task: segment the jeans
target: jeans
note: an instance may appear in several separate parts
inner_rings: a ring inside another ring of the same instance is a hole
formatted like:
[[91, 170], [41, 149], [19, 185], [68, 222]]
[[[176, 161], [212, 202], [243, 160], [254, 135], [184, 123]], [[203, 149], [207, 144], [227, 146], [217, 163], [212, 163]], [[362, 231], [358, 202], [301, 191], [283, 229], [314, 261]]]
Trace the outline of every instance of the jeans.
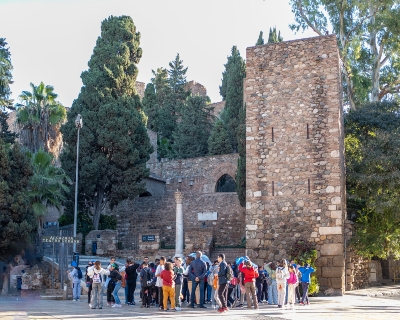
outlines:
[[222, 284], [219, 284], [218, 291], [218, 297], [221, 303], [221, 307], [224, 308], [228, 307], [227, 306], [227, 302], [228, 288], [229, 285], [226, 283]]
[[219, 305], [221, 308], [221, 303], [218, 297], [218, 290], [214, 289], [214, 287], [212, 287], [212, 292], [211, 297], [212, 295], [211, 301], [211, 303], [214, 307], [215, 306]]
[[200, 281], [196, 282], [197, 281], [192, 281], [191, 300], [191, 306], [194, 306], [194, 301], [196, 289], [199, 284], [200, 290], [200, 304], [199, 301], [196, 301], [196, 303], [201, 305], [202, 307], [204, 304], [204, 279], [200, 279]]
[[255, 309], [259, 308], [258, 307], [258, 303], [256, 294], [255, 290], [255, 286], [254, 282], [247, 282], [245, 283], [246, 293], [247, 307], [250, 308], [251, 308], [251, 304], [250, 293], [251, 293], [253, 300], [253, 304]]
[[308, 297], [308, 291], [309, 283], [307, 282], [302, 282], [302, 287], [303, 293], [302, 302], [307, 302], [307, 303], [309, 302]]
[[257, 299], [258, 301], [262, 301], [263, 285], [263, 283], [261, 282], [256, 282], [257, 292]]
[[189, 303], [190, 301], [190, 290], [188, 284], [188, 280], [189, 279], [185, 278], [183, 280], [182, 288], [183, 302], [186, 301]]
[[92, 286], [92, 293], [91, 302], [92, 308], [98, 308], [96, 307], [102, 308], [103, 306], [103, 283], [93, 283]]
[[212, 286], [207, 283], [207, 297], [206, 301], [211, 301], [212, 291]]
[[81, 289], [80, 287], [80, 283], [73, 283], [73, 299], [78, 300], [80, 299], [80, 293]]
[[121, 281], [117, 281], [115, 284], [114, 290], [113, 290], [112, 294], [114, 298], [115, 302], [117, 305], [121, 305], [121, 302], [118, 296], [118, 292], [121, 287], [122, 284]]
[[110, 279], [109, 283], [108, 281], [107, 290], [107, 302], [115, 302], [115, 300], [112, 294], [112, 293], [114, 289], [114, 285], [115, 285], [113, 281]]
[[234, 289], [234, 287], [228, 286], [227, 301], [227, 305], [231, 307], [232, 307], [235, 301], [235, 300], [232, 295], [233, 295]]
[[127, 302], [131, 303], [134, 302], [134, 292], [136, 288], [136, 279], [129, 279], [128, 281], [127, 279], [126, 286], [128, 291], [127, 298]]
[[163, 306], [163, 291], [162, 287], [156, 287], [157, 289], [157, 296], [159, 307], [162, 308]]
[[277, 292], [277, 287], [276, 280], [272, 280], [272, 284], [268, 286], [268, 303], [270, 304], [274, 304], [276, 305], [278, 301]]
[[91, 299], [91, 295], [93, 287], [92, 284], [92, 282], [88, 288], [88, 303], [90, 303]]
[[142, 291], [141, 289], [142, 295], [142, 305], [145, 306], [150, 306], [151, 302], [151, 286], [145, 286], [147, 287], [142, 287]]
[[264, 281], [263, 284], [261, 299], [267, 301], [268, 301], [268, 285], [266, 281]]

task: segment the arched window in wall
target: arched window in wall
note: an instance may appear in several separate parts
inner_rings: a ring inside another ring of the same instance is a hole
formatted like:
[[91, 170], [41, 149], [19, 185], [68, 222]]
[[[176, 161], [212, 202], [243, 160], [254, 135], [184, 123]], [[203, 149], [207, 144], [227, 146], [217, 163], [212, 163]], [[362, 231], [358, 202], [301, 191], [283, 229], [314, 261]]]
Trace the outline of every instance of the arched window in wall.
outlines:
[[216, 183], [215, 192], [236, 192], [236, 185], [235, 181], [230, 175], [226, 174], [223, 174]]

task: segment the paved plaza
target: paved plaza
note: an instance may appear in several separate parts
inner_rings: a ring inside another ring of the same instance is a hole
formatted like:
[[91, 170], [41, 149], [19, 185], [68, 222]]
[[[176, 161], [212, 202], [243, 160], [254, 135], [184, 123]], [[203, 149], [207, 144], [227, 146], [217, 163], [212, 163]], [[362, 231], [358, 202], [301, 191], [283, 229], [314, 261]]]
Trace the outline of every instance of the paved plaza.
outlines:
[[43, 320], [70, 319], [84, 320], [95, 319], [167, 319], [171, 318], [182, 319], [205, 319], [209, 320], [221, 318], [232, 319], [266, 320], [273, 319], [319, 319], [350, 319], [355, 320], [400, 319], [400, 285], [383, 287], [352, 291], [341, 297], [319, 297], [311, 298], [311, 306], [298, 306], [293, 310], [281, 310], [276, 307], [260, 304], [260, 310], [253, 310], [235, 308], [223, 314], [219, 314], [215, 309], [190, 309], [185, 307], [179, 312], [166, 312], [160, 311], [156, 308], [142, 309], [139, 305], [133, 306], [124, 305], [120, 308], [105, 307], [101, 310], [97, 309], [93, 310], [89, 308], [83, 296], [80, 302], [66, 301], [56, 301], [11, 297], [4, 298], [0, 297], [0, 320]]

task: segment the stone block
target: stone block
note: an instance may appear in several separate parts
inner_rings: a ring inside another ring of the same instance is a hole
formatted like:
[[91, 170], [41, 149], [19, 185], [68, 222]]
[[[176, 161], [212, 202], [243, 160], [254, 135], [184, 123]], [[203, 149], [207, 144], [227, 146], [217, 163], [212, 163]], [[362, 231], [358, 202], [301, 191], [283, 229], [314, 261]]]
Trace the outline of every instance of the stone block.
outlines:
[[337, 210], [335, 211], [331, 211], [331, 218], [336, 219], [341, 219], [343, 215], [342, 212], [343, 211]]
[[336, 227], [319, 227], [319, 231], [320, 235], [329, 235], [342, 234], [342, 227], [338, 226], [334, 226]]
[[339, 243], [333, 243], [331, 244], [325, 244], [321, 245], [321, 249], [320, 252], [322, 256], [334, 256], [343, 255], [344, 248], [343, 244]]
[[337, 289], [342, 289], [340, 288], [344, 287], [344, 278], [342, 277], [338, 278], [332, 278], [330, 279], [331, 285], [332, 288]]
[[255, 248], [259, 246], [260, 244], [260, 239], [247, 239], [246, 243], [246, 247], [249, 248]]
[[337, 256], [333, 257], [333, 266], [339, 267], [343, 267], [345, 262], [344, 260], [344, 256]]
[[322, 277], [325, 278], [341, 278], [344, 274], [344, 268], [340, 267], [322, 267]]
[[315, 262], [315, 265], [318, 267], [327, 266], [327, 264], [328, 258], [326, 257], [322, 257], [318, 258]]
[[334, 197], [331, 199], [331, 203], [334, 204], [338, 205], [341, 204], [341, 197]]

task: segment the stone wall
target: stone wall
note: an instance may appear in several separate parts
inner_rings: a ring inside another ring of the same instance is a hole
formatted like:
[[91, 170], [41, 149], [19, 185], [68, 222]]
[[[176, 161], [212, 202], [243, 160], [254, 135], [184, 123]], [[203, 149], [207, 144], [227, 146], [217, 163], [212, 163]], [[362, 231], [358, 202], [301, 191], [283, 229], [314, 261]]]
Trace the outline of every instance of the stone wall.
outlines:
[[187, 90], [191, 90], [192, 95], [196, 96], [197, 95], [205, 97], [207, 96], [207, 89], [203, 85], [192, 80], [192, 81], [187, 82], [186, 86], [185, 84], [185, 89]]
[[149, 129], [147, 129], [147, 133], [149, 137], [151, 145], [153, 146], [153, 153], [150, 154], [150, 158], [148, 162], [150, 163], [157, 162], [157, 133]]
[[209, 106], [214, 108], [213, 113], [213, 115], [219, 119], [220, 119], [220, 117], [221, 113], [225, 106], [225, 101], [220, 101], [222, 102], [218, 102], [210, 104]]
[[92, 255], [92, 246], [94, 242], [97, 244], [97, 248], [96, 255], [106, 257], [115, 256], [116, 254], [118, 243], [118, 230], [94, 230], [89, 232], [85, 239], [85, 255]]
[[248, 254], [258, 262], [288, 257], [288, 250], [296, 239], [311, 241], [318, 251], [317, 274], [322, 292], [332, 294], [342, 294], [344, 290], [344, 250], [345, 184], [343, 134], [343, 123], [339, 61], [336, 36], [328, 36], [297, 40], [247, 48], [245, 90], [246, 113], [247, 185], [246, 245]]
[[143, 99], [144, 95], [145, 88], [146, 84], [143, 82], [136, 81], [135, 86], [138, 96], [139, 94], [140, 99]]
[[[119, 204], [112, 212], [118, 219], [119, 240], [126, 251], [124, 255], [131, 255], [138, 250], [137, 246], [139, 234], [159, 232], [160, 243], [167, 247], [175, 245], [176, 206], [174, 194], [176, 190], [180, 189], [184, 196], [183, 205], [185, 244], [191, 248], [203, 248], [206, 241], [204, 237], [205, 232], [211, 234], [216, 246], [237, 246], [241, 244], [244, 237], [245, 210], [240, 206], [236, 192], [215, 192], [216, 184], [219, 178], [227, 173], [235, 178], [238, 154], [230, 154], [228, 155], [214, 156], [172, 161], [157, 162], [148, 164], [151, 173], [163, 179], [166, 182], [162, 185], [165, 189], [164, 194], [137, 198], [133, 201], [125, 201]], [[199, 213], [212, 213], [212, 220], [205, 220], [199, 219]], [[186, 239], [191, 239], [189, 243]]]

